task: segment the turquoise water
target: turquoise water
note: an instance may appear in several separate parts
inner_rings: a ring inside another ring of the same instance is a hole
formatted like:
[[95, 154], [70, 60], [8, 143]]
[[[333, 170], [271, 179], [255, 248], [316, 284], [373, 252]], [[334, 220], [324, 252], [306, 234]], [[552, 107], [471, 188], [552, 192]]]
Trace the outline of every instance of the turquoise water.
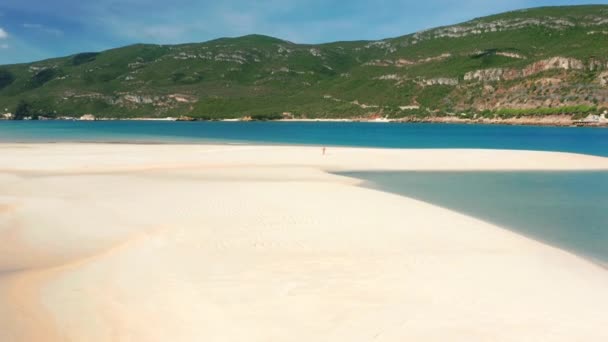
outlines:
[[[52, 121], [24, 122], [0, 121], [0, 142], [127, 142], [150, 143], [236, 143], [291, 144], [380, 147], [389, 148], [470, 148], [517, 149], [572, 152], [603, 156], [608, 156], [608, 129], [477, 125], [302, 122], [162, 122], [140, 121], [104, 121], [90, 122]], [[353, 175], [370, 180], [374, 187], [416, 198], [474, 216], [603, 262], [608, 264], [608, 172], [509, 172], [459, 172], [440, 173], [434, 172], [387, 172], [383, 173], [358, 173]]]
[[349, 176], [367, 180], [366, 186], [410, 197], [463, 213], [487, 221], [550, 244], [573, 252], [604, 264], [608, 265], [608, 171], [602, 172], [364, 172], [342, 173]]
[[335, 122], [164, 122], [142, 121], [99, 121], [93, 122], [71, 121], [0, 121], [0, 142], [31, 142], [35, 141], [52, 142], [78, 141], [85, 142], [196, 143], [243, 143], [298, 144], [400, 148], [468, 148], [521, 149], [570, 152], [608, 156], [608, 129], [596, 128], [468, 125], [446, 124], [353, 123]]

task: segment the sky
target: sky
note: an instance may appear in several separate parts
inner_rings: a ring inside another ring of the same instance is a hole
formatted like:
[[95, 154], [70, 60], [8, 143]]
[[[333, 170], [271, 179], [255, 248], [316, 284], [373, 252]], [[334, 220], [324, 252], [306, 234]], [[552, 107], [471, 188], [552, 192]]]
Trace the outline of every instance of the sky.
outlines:
[[[268, 35], [299, 43], [318, 43], [345, 40], [371, 40], [398, 36], [433, 27], [457, 23], [478, 17], [517, 9], [541, 6], [587, 4], [589, 0], [369, 0], [225, 0], [221, 1], [201, 0], [0, 0], [0, 64], [20, 63], [67, 55], [80, 52], [99, 51], [135, 43], [148, 43], [169, 44], [205, 41], [221, 37], [232, 37], [255, 33]], [[608, 4], [608, 0], [595, 0], [594, 3]]]

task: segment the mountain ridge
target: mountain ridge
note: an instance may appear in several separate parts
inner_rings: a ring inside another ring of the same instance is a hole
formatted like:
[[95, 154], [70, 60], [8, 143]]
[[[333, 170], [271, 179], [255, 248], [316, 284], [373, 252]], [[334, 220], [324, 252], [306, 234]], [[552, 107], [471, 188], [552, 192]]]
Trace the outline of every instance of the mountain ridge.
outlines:
[[601, 115], [608, 104], [608, 5], [585, 5], [579, 6], [545, 7], [513, 11], [382, 40], [334, 42], [319, 44], [299, 44], [260, 34], [175, 45], [136, 44], [99, 52], [83, 53], [36, 62], [0, 66], [0, 109], [14, 112], [19, 103], [26, 104], [27, 114], [50, 117], [91, 113], [98, 116], [115, 118], [185, 116], [202, 119], [258, 118], [387, 118], [414, 121], [432, 117], [458, 117], [466, 120], [529, 116], [570, 115], [575, 121], [593, 114]]

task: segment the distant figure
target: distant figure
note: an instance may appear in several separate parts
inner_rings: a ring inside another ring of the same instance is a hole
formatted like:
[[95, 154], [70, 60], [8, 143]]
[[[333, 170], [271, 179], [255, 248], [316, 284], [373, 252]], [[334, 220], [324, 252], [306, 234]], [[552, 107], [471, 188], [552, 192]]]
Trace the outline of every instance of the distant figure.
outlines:
[[324, 145], [322, 148], [322, 155], [325, 155], [326, 153], [326, 148]]

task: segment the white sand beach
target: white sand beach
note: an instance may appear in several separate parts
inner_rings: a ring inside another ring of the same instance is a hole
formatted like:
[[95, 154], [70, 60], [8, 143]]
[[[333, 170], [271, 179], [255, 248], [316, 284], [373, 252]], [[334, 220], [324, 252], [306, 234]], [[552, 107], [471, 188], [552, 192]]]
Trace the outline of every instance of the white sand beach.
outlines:
[[608, 158], [562, 153], [489, 150], [410, 150], [329, 148], [323, 157], [320, 147], [283, 146], [67, 144], [0, 144], [0, 341], [262, 341], [608, 341], [608, 270], [584, 259], [485, 222], [423, 202], [356, 186], [360, 181], [326, 172], [351, 170], [608, 170]]

